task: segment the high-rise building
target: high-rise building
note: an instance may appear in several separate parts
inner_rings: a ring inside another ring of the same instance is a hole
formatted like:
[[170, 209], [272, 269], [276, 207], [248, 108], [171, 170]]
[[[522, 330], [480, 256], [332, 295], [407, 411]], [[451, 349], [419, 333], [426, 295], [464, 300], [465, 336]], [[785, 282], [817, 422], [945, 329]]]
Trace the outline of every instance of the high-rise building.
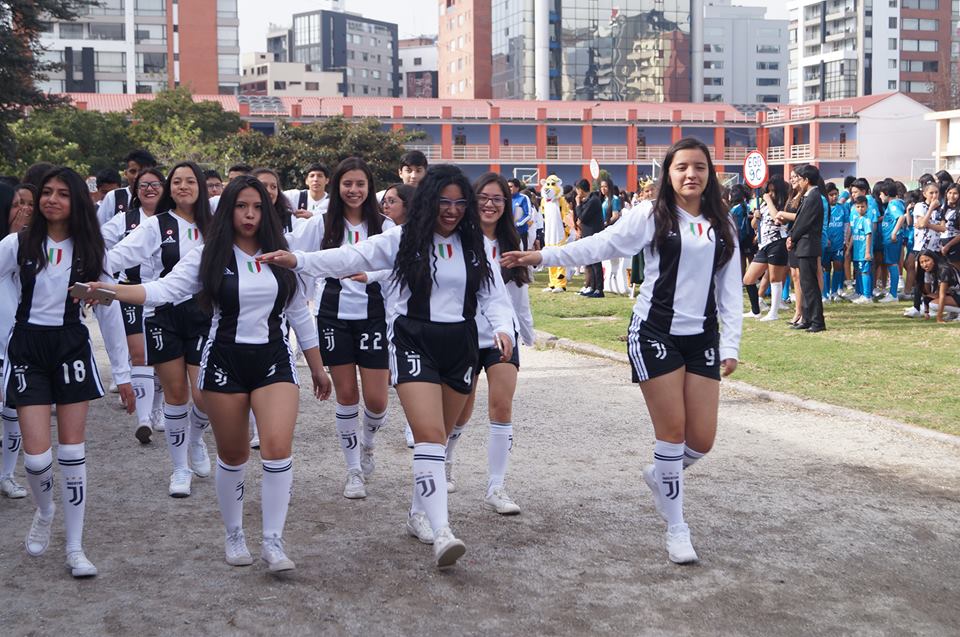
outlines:
[[434, 98], [438, 97], [438, 61], [437, 38], [421, 36], [416, 38], [400, 39], [398, 50], [399, 55], [398, 66], [401, 77], [400, 89], [402, 97], [413, 97]]
[[285, 63], [290, 61], [291, 33], [289, 28], [270, 23], [266, 38], [266, 52], [271, 55], [273, 61], [278, 62]]
[[788, 21], [766, 19], [766, 8], [733, 6], [730, 0], [706, 0], [704, 17], [703, 78], [703, 100], [741, 104], [766, 103], [788, 103]]
[[289, 41], [289, 61], [308, 65], [314, 70], [332, 71], [343, 70], [345, 74], [343, 96], [374, 96], [397, 97], [400, 92], [400, 80], [398, 68], [398, 30], [396, 24], [367, 18], [356, 14], [330, 10], [319, 10], [293, 15], [293, 25]]
[[926, 105], [935, 105], [939, 96], [943, 95], [949, 82], [950, 53], [952, 45], [952, 15], [958, 11], [954, 0], [796, 0], [791, 8], [791, 55], [790, 98], [793, 103], [868, 95], [900, 90]]
[[[438, 36], [438, 76], [440, 97], [470, 99], [491, 97], [491, 0], [438, 0], [439, 11]], [[523, 4], [523, 0], [519, 0], [516, 4]]]
[[237, 92], [240, 78], [237, 0], [193, 0], [179, 3], [174, 0], [100, 0], [99, 5], [88, 7], [76, 21], [48, 21], [41, 36], [45, 59], [64, 64], [63, 70], [49, 74], [49, 79], [39, 85], [42, 89], [51, 92], [123, 93], [150, 93], [177, 86], [186, 86], [198, 94], [233, 94]]
[[492, 7], [492, 92], [494, 98], [631, 101], [689, 101], [702, 93], [702, 40], [696, 48], [693, 41], [702, 37], [702, 10], [698, 13], [691, 8], [701, 6], [702, 0], [490, 0]]

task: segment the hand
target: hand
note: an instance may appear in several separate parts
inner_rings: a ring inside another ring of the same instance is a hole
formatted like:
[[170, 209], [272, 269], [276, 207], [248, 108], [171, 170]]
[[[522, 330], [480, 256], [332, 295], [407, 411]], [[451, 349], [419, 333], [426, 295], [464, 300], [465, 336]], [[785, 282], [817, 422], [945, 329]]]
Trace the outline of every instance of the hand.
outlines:
[[786, 246], [788, 250], [792, 250], [793, 248], [793, 242], [792, 237], [788, 237], [787, 240]]
[[531, 251], [513, 251], [507, 252], [501, 255], [501, 266], [507, 268], [522, 266], [536, 267], [542, 264], [542, 254], [538, 249]]
[[359, 273], [346, 278], [355, 281], [362, 283], [368, 283], [368, 277], [366, 273]]
[[[891, 242], [895, 242], [897, 239], [897, 234], [895, 233], [890, 235], [890, 240]], [[943, 253], [946, 254], [946, 252]]]
[[864, 260], [870, 262], [868, 261], [872, 261], [872, 256], [871, 254], [867, 254], [864, 256]]
[[723, 378], [731, 375], [737, 369], [738, 365], [738, 360], [734, 358], [729, 358], [721, 361], [721, 366], [722, 370], [721, 374]]
[[313, 213], [308, 210], [304, 209], [299, 209], [293, 213], [297, 218], [304, 219], [308, 219], [312, 217]]
[[314, 388], [314, 396], [321, 401], [326, 400], [330, 397], [332, 388], [332, 383], [328, 374], [324, 368], [321, 367], [316, 371], [311, 370]]
[[128, 414], [133, 414], [136, 407], [136, 397], [130, 383], [117, 384], [120, 399]]
[[297, 265], [297, 259], [295, 255], [285, 250], [279, 250], [258, 256], [256, 261], [277, 265], [289, 269], [294, 269]]
[[505, 362], [509, 361], [513, 353], [513, 345], [509, 336], [501, 332], [499, 332], [494, 335], [495, 346], [501, 351], [500, 362]]

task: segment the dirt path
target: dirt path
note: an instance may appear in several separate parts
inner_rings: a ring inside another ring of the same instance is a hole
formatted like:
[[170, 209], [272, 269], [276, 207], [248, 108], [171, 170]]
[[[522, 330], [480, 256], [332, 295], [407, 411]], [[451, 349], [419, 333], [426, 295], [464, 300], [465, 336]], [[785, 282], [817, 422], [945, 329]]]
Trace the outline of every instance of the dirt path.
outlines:
[[[479, 508], [486, 477], [486, 413], [477, 412], [458, 449], [459, 492], [450, 496], [452, 526], [469, 548], [456, 569], [440, 574], [430, 564], [430, 551], [402, 531], [410, 488], [410, 455], [403, 443], [398, 403], [390, 404], [390, 422], [379, 438], [378, 467], [365, 501], [347, 501], [340, 495], [344, 470], [333, 426], [333, 406], [304, 397], [295, 450], [295, 487], [285, 539], [298, 571], [278, 580], [260, 564], [236, 569], [223, 562], [222, 533], [212, 479], [194, 479], [194, 496], [180, 501], [167, 497], [168, 460], [163, 443], [140, 447], [112, 395], [92, 406], [88, 437], [89, 493], [85, 549], [102, 574], [92, 581], [73, 581], [62, 566], [63, 532], [59, 512], [50, 551], [41, 558], [28, 558], [21, 545], [33, 511], [29, 500], [0, 500], [0, 562], [4, 570], [0, 608], [0, 635], [92, 634], [97, 635], [222, 634], [290, 635], [593, 634], [957, 634], [960, 629], [960, 450], [889, 430], [752, 400], [724, 391], [717, 449], [688, 474], [687, 516], [702, 562], [683, 568], [667, 562], [660, 523], [638, 471], [652, 457], [652, 427], [625, 365], [560, 352], [525, 350], [515, 413], [516, 435], [508, 486], [524, 513], [504, 519]], [[245, 525], [252, 553], [260, 552], [259, 466], [250, 462]]]

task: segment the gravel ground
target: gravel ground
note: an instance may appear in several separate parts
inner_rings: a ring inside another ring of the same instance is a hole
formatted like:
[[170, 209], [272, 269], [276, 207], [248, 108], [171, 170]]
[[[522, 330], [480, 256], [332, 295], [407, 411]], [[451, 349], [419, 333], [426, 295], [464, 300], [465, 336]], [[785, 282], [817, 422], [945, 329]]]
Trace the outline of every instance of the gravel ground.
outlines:
[[[652, 457], [653, 429], [626, 365], [562, 352], [524, 349], [515, 414], [515, 443], [507, 486], [524, 513], [506, 519], [480, 509], [486, 477], [485, 410], [478, 411], [458, 447], [458, 493], [450, 495], [451, 525], [469, 549], [456, 568], [440, 574], [431, 564], [431, 550], [405, 535], [403, 528], [410, 492], [410, 454], [404, 444], [399, 403], [391, 402], [389, 423], [379, 436], [378, 465], [363, 502], [342, 498], [343, 463], [334, 431], [332, 403], [320, 404], [304, 393], [294, 451], [295, 485], [285, 538], [298, 570], [277, 579], [260, 563], [239, 569], [226, 564], [212, 478], [194, 480], [193, 496], [181, 501], [166, 496], [169, 461], [161, 437], [142, 447], [132, 437], [132, 420], [119, 412], [115, 394], [93, 404], [88, 429], [89, 485], [85, 549], [102, 574], [93, 580], [73, 581], [62, 566], [63, 532], [59, 511], [50, 550], [40, 558], [27, 557], [22, 544], [33, 509], [29, 500], [0, 500], [0, 562], [5, 570], [0, 601], [0, 635], [330, 634], [544, 634], [939, 635], [960, 633], [960, 560], [956, 541], [960, 522], [960, 449], [875, 425], [786, 407], [723, 390], [717, 448], [687, 474], [687, 516], [701, 563], [682, 567], [668, 562], [659, 521], [639, 471]], [[259, 554], [259, 466], [248, 468], [245, 528], [252, 553]]]

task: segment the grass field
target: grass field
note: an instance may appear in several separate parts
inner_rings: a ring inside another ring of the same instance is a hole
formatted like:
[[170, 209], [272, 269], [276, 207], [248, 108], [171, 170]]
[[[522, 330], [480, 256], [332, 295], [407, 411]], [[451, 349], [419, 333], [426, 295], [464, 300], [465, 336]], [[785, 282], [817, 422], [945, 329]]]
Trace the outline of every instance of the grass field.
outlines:
[[[786, 309], [784, 322], [764, 323], [745, 318], [739, 365], [733, 378], [761, 387], [886, 416], [939, 431], [960, 434], [960, 323], [939, 323], [901, 317], [907, 303], [861, 305], [843, 303], [824, 306], [828, 331], [814, 335], [788, 330], [786, 320], [792, 316], [792, 308]], [[582, 286], [582, 279], [575, 279], [566, 294], [542, 294], [546, 274], [541, 272], [529, 290], [536, 328], [560, 336], [621, 352], [625, 351], [625, 336], [634, 301], [612, 294], [603, 299], [587, 299], [574, 293]]]

